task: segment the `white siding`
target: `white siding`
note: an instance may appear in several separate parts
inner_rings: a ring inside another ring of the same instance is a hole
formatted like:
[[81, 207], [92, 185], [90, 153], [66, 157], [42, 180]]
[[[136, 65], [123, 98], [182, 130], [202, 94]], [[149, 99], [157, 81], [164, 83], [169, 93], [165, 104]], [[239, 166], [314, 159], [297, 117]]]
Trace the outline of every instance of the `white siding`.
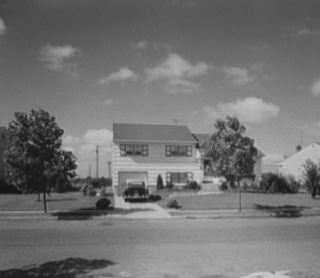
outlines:
[[[194, 145], [192, 147], [192, 157], [166, 157], [165, 148], [166, 144], [158, 144], [154, 143], [148, 144], [148, 156], [145, 157], [141, 156], [120, 156], [120, 143], [113, 143], [113, 183], [116, 188], [118, 185], [118, 175], [119, 171], [130, 172], [135, 171], [148, 173], [148, 186], [155, 186], [159, 173], [162, 177], [165, 184], [166, 172], [193, 172], [193, 179], [200, 182], [202, 177], [202, 171], [200, 168], [200, 159], [196, 157], [196, 149]], [[130, 143], [134, 145], [134, 142]]]

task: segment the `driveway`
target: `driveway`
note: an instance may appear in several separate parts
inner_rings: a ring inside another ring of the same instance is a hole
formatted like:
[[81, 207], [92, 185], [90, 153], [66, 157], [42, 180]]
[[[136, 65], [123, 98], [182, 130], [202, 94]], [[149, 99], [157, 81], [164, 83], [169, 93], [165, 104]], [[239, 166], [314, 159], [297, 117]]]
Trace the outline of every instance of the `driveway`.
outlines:
[[122, 197], [116, 196], [114, 197], [115, 203], [115, 208], [118, 208], [130, 211], [132, 211], [132, 213], [124, 214], [121, 218], [142, 219], [166, 219], [171, 218], [171, 215], [165, 210], [157, 204], [156, 203], [142, 202], [125, 202]]

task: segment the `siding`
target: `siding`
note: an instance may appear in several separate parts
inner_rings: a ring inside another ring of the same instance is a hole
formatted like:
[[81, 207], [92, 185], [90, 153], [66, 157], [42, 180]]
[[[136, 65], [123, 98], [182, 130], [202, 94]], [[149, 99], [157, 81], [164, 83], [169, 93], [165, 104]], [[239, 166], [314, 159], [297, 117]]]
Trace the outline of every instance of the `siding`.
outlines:
[[5, 151], [6, 145], [4, 135], [4, 130], [3, 133], [0, 129], [0, 183], [1, 181], [4, 182], [5, 180], [5, 168], [3, 156]]
[[[193, 152], [192, 157], [166, 157], [165, 152], [165, 148], [166, 144], [152, 143], [148, 144], [148, 157], [138, 156], [120, 156], [120, 143], [113, 143], [113, 184], [118, 187], [118, 172], [121, 171], [128, 172], [133, 171], [148, 172], [148, 185], [152, 186], [156, 185], [157, 178], [160, 173], [165, 183], [166, 176], [166, 172], [192, 172], [194, 180], [200, 182], [202, 175], [202, 170], [200, 170], [200, 160], [196, 158], [196, 149], [193, 145]], [[134, 145], [134, 142], [130, 143]]]

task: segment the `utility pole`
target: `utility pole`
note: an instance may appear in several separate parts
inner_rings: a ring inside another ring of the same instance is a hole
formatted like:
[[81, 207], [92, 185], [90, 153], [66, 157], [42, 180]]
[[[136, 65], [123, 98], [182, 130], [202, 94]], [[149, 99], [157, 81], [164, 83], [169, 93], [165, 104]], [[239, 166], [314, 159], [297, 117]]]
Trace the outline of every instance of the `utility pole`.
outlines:
[[91, 179], [91, 164], [89, 167], [89, 176]]
[[98, 180], [99, 174], [99, 147], [97, 144], [96, 149], [96, 177]]
[[110, 161], [108, 161], [108, 166], [109, 174], [109, 178], [111, 178], [111, 168], [112, 162]]

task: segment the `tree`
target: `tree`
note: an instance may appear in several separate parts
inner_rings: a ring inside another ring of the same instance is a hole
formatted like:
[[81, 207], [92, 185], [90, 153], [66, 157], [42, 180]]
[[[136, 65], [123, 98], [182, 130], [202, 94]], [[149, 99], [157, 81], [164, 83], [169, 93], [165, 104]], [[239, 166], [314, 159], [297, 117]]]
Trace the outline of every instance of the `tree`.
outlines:
[[157, 190], [162, 190], [164, 187], [162, 176], [159, 174], [157, 178]]
[[55, 118], [45, 111], [41, 110], [31, 110], [30, 114], [19, 112], [15, 113], [15, 119], [9, 125], [7, 132], [7, 137], [8, 141], [4, 157], [7, 172], [8, 182], [20, 190], [27, 192], [37, 192], [40, 197], [40, 192], [43, 192], [44, 207], [44, 211], [47, 212], [46, 195], [53, 187], [57, 180], [64, 181], [74, 177], [76, 168], [75, 159], [71, 152], [68, 152], [61, 149], [63, 131], [56, 122]]
[[214, 124], [216, 132], [211, 135], [208, 141], [203, 143], [202, 147], [205, 151], [206, 156], [212, 159], [211, 171], [214, 176], [224, 176], [229, 186], [233, 186], [236, 182], [238, 186], [239, 196], [239, 211], [241, 211], [241, 194], [240, 181], [245, 177], [253, 177], [255, 158], [257, 154], [257, 150], [254, 146], [254, 140], [244, 135], [246, 129], [236, 117], [227, 116], [226, 121], [219, 120]]
[[309, 158], [303, 166], [303, 172], [302, 172], [305, 179], [305, 183], [308, 189], [311, 193], [311, 195], [313, 199], [316, 198], [316, 194], [317, 195], [320, 183], [320, 160], [317, 165], [315, 162], [310, 159]]

